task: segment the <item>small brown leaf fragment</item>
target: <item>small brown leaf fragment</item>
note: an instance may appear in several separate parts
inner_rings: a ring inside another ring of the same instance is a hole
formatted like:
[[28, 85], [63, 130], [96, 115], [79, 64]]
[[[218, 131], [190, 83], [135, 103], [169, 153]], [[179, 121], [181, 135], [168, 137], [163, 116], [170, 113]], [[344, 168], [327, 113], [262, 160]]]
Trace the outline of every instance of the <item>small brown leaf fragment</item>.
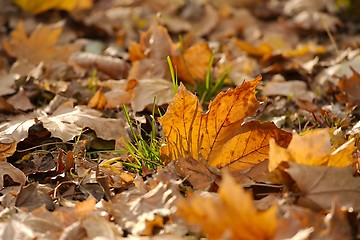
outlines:
[[0, 139], [0, 161], [6, 161], [6, 157], [9, 157], [13, 155], [16, 150], [16, 146], [17, 146], [16, 142], [12, 140], [3, 138], [4, 139]]
[[90, 108], [93, 108], [98, 110], [102, 110], [106, 106], [107, 100], [102, 90], [102, 88], [100, 88], [93, 96], [89, 101], [87, 106]]
[[250, 193], [246, 193], [241, 186], [237, 184], [229, 174], [225, 173], [217, 195], [201, 195], [196, 193], [192, 194], [185, 199], [179, 200], [177, 213], [188, 222], [200, 226], [209, 239], [247, 239], [251, 240], [270, 239], [274, 236], [277, 224], [277, 209], [274, 205], [265, 211], [258, 211], [255, 207]]

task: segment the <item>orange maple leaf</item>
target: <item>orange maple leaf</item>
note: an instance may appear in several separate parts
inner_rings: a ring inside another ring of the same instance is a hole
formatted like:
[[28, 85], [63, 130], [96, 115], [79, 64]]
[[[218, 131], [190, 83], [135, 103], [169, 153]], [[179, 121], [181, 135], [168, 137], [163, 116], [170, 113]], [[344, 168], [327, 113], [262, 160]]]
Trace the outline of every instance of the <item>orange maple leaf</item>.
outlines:
[[252, 81], [246, 82], [234, 89], [218, 94], [214, 101], [210, 103], [208, 112], [204, 114], [197, 97], [190, 92], [182, 85], [179, 88], [177, 93], [170, 104], [165, 115], [158, 119], [162, 126], [167, 140], [165, 145], [161, 149], [161, 153], [165, 161], [175, 160], [181, 157], [184, 158], [190, 157], [199, 161], [206, 161], [208, 165], [214, 166], [220, 168], [226, 168], [231, 172], [240, 172], [251, 167], [268, 158], [269, 142], [270, 138], [275, 138], [278, 144], [286, 147], [291, 138], [291, 134], [277, 128], [274, 124], [269, 122], [263, 123], [256, 121], [245, 122], [245, 118], [252, 116], [256, 113], [259, 104], [255, 96], [255, 89], [261, 80], [261, 75]]
[[3, 46], [5, 50], [9, 55], [18, 59], [24, 59], [35, 65], [43, 61], [47, 64], [51, 62], [62, 62], [60, 61], [66, 62], [70, 55], [74, 51], [74, 47], [71, 45], [61, 45], [57, 46], [56, 44], [61, 34], [63, 25], [64, 24], [60, 23], [53, 25], [40, 25], [34, 30], [30, 36], [27, 36], [25, 29], [24, 22], [19, 20], [17, 27], [11, 34], [11, 41], [3, 41]]
[[207, 234], [209, 239], [236, 239], [259, 240], [271, 239], [275, 234], [277, 223], [277, 217], [276, 219], [277, 209], [275, 205], [264, 211], [258, 211], [255, 207], [250, 193], [246, 193], [239, 183], [238, 185], [230, 175], [225, 173], [218, 192], [218, 196], [210, 195], [205, 197], [195, 193], [190, 195], [185, 199], [179, 199], [177, 213], [190, 223], [201, 227], [203, 231]]
[[179, 78], [180, 79], [186, 82], [193, 84], [197, 81], [205, 81], [206, 74], [208, 70], [212, 52], [211, 51], [207, 43], [199, 43], [185, 50], [183, 54], [179, 55], [175, 55], [170, 58], [174, 67]]

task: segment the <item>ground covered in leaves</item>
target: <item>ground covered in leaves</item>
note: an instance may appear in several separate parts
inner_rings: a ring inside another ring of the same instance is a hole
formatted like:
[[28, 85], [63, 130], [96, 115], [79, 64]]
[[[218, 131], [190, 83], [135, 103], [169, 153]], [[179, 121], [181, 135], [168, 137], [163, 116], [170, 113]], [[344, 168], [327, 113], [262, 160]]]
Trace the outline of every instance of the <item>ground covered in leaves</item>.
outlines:
[[194, 239], [360, 239], [360, 145], [360, 55], [359, 20], [360, 6], [356, 0], [321, 1], [301, 0], [129, 0], [125, 1], [107, 0], [1, 0], [0, 19], [0, 239]]

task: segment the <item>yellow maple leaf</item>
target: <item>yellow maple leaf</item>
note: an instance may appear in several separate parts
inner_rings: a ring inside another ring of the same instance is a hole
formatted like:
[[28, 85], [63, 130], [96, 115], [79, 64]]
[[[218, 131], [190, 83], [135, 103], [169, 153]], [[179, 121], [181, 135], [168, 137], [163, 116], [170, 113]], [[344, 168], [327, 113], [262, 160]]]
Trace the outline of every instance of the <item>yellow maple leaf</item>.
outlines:
[[255, 96], [255, 89], [261, 80], [261, 75], [255, 79], [244, 83], [233, 90], [229, 90], [218, 94], [214, 101], [210, 103], [208, 112], [204, 113], [199, 103], [198, 98], [181, 85], [169, 106], [165, 115], [158, 119], [162, 126], [167, 139], [166, 144], [160, 149], [164, 160], [168, 162], [177, 159], [181, 157], [185, 158], [190, 157], [196, 160], [201, 161], [205, 160], [209, 165], [221, 168], [226, 168], [231, 172], [238, 172], [249, 168], [264, 160], [268, 157], [269, 141], [271, 137], [275, 138], [278, 144], [286, 147], [291, 138], [291, 134], [279, 129], [272, 123], [261, 123], [254, 121], [244, 123], [245, 118], [254, 115], [258, 108], [259, 104]]
[[52, 25], [39, 25], [32, 33], [28, 38], [25, 29], [24, 22], [20, 20], [16, 28], [11, 34], [11, 40], [3, 42], [3, 46], [5, 50], [9, 55], [18, 59], [24, 59], [30, 62], [30, 63], [37, 64], [42, 61], [46, 64], [57, 61], [59, 62], [63, 61], [67, 61], [68, 58], [73, 51], [74, 47], [70, 45], [63, 45], [57, 46], [56, 44], [61, 34], [63, 25], [62, 22]]
[[15, 4], [16, 4], [23, 9], [31, 13], [32, 14], [37, 14], [52, 9], [56, 9], [68, 11], [88, 9], [92, 7], [93, 5], [93, 1], [91, 0], [50, 0], [52, 1], [46, 0], [13, 0]]
[[233, 178], [229, 174], [225, 173], [218, 192], [218, 196], [202, 196], [196, 193], [192, 194], [185, 199], [179, 199], [177, 213], [181, 216], [188, 222], [200, 226], [209, 239], [242, 239], [253, 240], [271, 239], [275, 234], [277, 223], [277, 209], [275, 205], [264, 211], [258, 211], [254, 205], [251, 194], [245, 192], [241, 185], [237, 184]]
[[278, 167], [281, 162], [294, 162], [307, 165], [323, 166], [346, 167], [352, 164], [354, 161], [352, 154], [355, 150], [355, 143], [353, 138], [334, 151], [332, 151], [329, 133], [327, 129], [317, 129], [311, 132], [310, 132], [303, 136], [296, 134], [295, 133], [287, 148], [283, 148], [277, 145], [273, 139], [270, 140], [269, 165], [269, 171], [273, 171]]

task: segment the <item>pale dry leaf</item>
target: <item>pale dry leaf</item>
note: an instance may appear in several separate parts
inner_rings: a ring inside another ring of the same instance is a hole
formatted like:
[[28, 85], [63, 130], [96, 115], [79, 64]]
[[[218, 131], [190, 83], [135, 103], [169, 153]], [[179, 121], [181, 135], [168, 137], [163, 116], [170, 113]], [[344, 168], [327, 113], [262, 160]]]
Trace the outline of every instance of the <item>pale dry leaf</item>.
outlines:
[[[64, 141], [68, 141], [81, 134], [82, 131], [86, 126], [94, 130], [99, 138], [106, 140], [112, 140], [127, 136], [126, 130], [124, 129], [125, 125], [125, 119], [117, 119], [103, 118], [101, 117], [102, 113], [96, 110], [90, 109], [84, 106], [77, 106], [73, 108], [65, 108], [57, 112], [57, 115], [45, 116], [38, 114], [38, 119], [42, 122], [44, 127], [52, 133], [52, 137], [58, 137]], [[20, 121], [15, 120], [10, 122], [4, 123], [0, 125], [1, 135], [12, 139], [18, 142], [26, 138], [28, 134], [28, 130], [36, 121], [27, 119], [26, 120]]]
[[13, 87], [15, 83], [15, 79], [16, 81], [20, 76], [21, 75], [10, 73], [6, 73], [2, 71], [0, 73], [0, 82], [1, 86], [0, 91], [0, 96], [2, 96], [15, 93], [17, 91]]
[[308, 101], [312, 102], [315, 98], [315, 94], [307, 89], [307, 85], [305, 82], [298, 80], [289, 80], [291, 81], [279, 82], [266, 82], [266, 83], [262, 90], [262, 94], [265, 96], [275, 96], [279, 95], [281, 96], [285, 96], [295, 100], [299, 99]]
[[0, 162], [0, 189], [3, 189], [4, 187], [4, 176], [7, 175], [16, 183], [23, 185], [26, 183], [26, 177], [24, 173], [19, 169], [15, 167], [11, 164], [7, 162], [1, 161]]
[[108, 56], [103, 56], [96, 54], [92, 53], [82, 52], [81, 53], [77, 52], [77, 53], [72, 54], [69, 60], [69, 63], [87, 70], [91, 70], [95, 68], [99, 71], [105, 73], [110, 77], [114, 79], [122, 79], [127, 78], [130, 67], [128, 63], [124, 60], [119, 58]]
[[145, 106], [152, 105], [154, 102], [158, 107], [164, 104], [168, 104], [172, 99], [174, 94], [173, 91], [173, 86], [172, 82], [162, 79], [143, 79], [138, 81], [138, 85], [134, 88], [131, 101], [131, 106], [133, 111], [138, 112], [143, 110], [147, 107]]
[[322, 209], [330, 209], [335, 202], [338, 206], [342, 206], [353, 209], [357, 212], [360, 208], [360, 182], [358, 177], [353, 176], [354, 171], [351, 167], [343, 168], [320, 166], [312, 166], [293, 163], [291, 161], [289, 168], [285, 170], [296, 183], [302, 193], [300, 196], [299, 201], [310, 201], [314, 203], [313, 208], [319, 207]]
[[354, 74], [353, 73], [352, 69], [359, 69], [360, 67], [360, 56], [356, 56], [356, 57], [352, 59], [347, 61], [343, 61], [342, 63], [336, 64], [327, 68], [323, 70], [318, 74], [316, 75], [315, 80], [320, 86], [320, 87], [324, 85], [327, 81], [329, 81], [334, 84], [337, 85], [339, 81], [339, 79], [344, 78], [352, 78], [350, 77]]

